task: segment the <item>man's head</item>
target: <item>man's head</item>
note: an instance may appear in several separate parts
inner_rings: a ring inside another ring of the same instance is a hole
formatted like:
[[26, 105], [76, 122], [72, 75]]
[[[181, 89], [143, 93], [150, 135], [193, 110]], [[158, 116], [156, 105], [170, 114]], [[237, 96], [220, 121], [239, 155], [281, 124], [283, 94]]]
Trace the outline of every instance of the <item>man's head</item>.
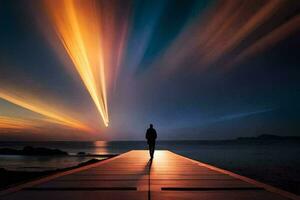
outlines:
[[153, 128], [153, 124], [150, 124], [150, 128]]

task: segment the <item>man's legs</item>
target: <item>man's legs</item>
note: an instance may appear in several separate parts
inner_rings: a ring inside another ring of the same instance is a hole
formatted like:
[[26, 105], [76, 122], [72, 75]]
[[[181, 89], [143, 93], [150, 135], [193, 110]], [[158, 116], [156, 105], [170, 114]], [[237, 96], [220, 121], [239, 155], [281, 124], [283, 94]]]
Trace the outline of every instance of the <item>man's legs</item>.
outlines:
[[151, 148], [150, 153], [151, 158], [153, 158], [155, 149], [155, 142], [154, 142], [150, 144], [150, 147], [151, 145], [150, 150]]
[[149, 154], [151, 158], [152, 152], [152, 144], [150, 143], [148, 143], [149, 149]]

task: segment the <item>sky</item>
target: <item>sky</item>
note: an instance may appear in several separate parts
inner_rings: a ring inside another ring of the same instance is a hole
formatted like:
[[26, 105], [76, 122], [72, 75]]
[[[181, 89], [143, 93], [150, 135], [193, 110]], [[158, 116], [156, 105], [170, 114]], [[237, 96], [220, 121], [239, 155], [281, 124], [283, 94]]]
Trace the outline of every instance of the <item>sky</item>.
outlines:
[[80, 0], [0, 0], [0, 140], [143, 140], [148, 124], [153, 123], [158, 133], [158, 138], [164, 140], [227, 139], [264, 134], [289, 135], [300, 136], [299, 114], [300, 90], [300, 5], [299, 1], [266, 0], [240, 1], [230, 0], [216, 1], [194, 0], [185, 1], [177, 0], [113, 0], [109, 1], [93, 0], [84, 1]]

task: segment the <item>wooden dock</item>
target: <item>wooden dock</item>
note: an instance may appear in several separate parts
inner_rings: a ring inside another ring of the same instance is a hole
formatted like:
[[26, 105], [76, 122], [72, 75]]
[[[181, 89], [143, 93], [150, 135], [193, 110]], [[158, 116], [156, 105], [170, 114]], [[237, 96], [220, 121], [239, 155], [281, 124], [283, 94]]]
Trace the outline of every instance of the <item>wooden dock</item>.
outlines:
[[147, 151], [138, 151], [134, 150], [104, 161], [87, 166], [54, 175], [28, 183], [0, 192], [0, 199], [7, 200], [81, 200], [96, 200], [103, 199], [107, 200], [122, 199], [120, 200], [150, 199], [154, 200], [167, 199], [175, 200], [180, 199], [191, 199], [222, 200], [226, 199], [235, 200], [276, 200], [299, 199], [299, 196], [287, 192], [236, 174], [196, 161], [192, 160], [169, 151], [156, 151], [154, 160], [149, 163], [149, 156]]

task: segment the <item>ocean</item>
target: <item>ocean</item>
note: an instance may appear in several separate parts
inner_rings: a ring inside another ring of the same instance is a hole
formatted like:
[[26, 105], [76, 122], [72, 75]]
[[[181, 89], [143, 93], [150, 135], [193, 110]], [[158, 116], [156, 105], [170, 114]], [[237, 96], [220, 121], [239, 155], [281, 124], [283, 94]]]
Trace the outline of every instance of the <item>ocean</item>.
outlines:
[[[295, 193], [300, 194], [300, 141], [268, 141], [258, 142], [233, 140], [231, 141], [158, 141], [156, 147], [159, 150], [169, 150], [187, 157], [225, 169], [260, 181]], [[65, 151], [72, 155], [76, 155], [79, 151], [93, 154], [120, 154], [135, 149], [147, 149], [147, 145], [145, 141], [114, 141], [108, 142], [104, 141], [86, 142], [73, 142], [62, 141], [58, 142], [0, 142], [0, 148], [9, 147], [7, 148], [21, 149], [25, 146], [56, 148]], [[22, 156], [0, 155], [0, 168], [4, 168], [9, 170], [32, 171], [40, 171], [73, 166], [91, 159], [91, 157], [62, 156], [58, 157], [44, 156]]]

